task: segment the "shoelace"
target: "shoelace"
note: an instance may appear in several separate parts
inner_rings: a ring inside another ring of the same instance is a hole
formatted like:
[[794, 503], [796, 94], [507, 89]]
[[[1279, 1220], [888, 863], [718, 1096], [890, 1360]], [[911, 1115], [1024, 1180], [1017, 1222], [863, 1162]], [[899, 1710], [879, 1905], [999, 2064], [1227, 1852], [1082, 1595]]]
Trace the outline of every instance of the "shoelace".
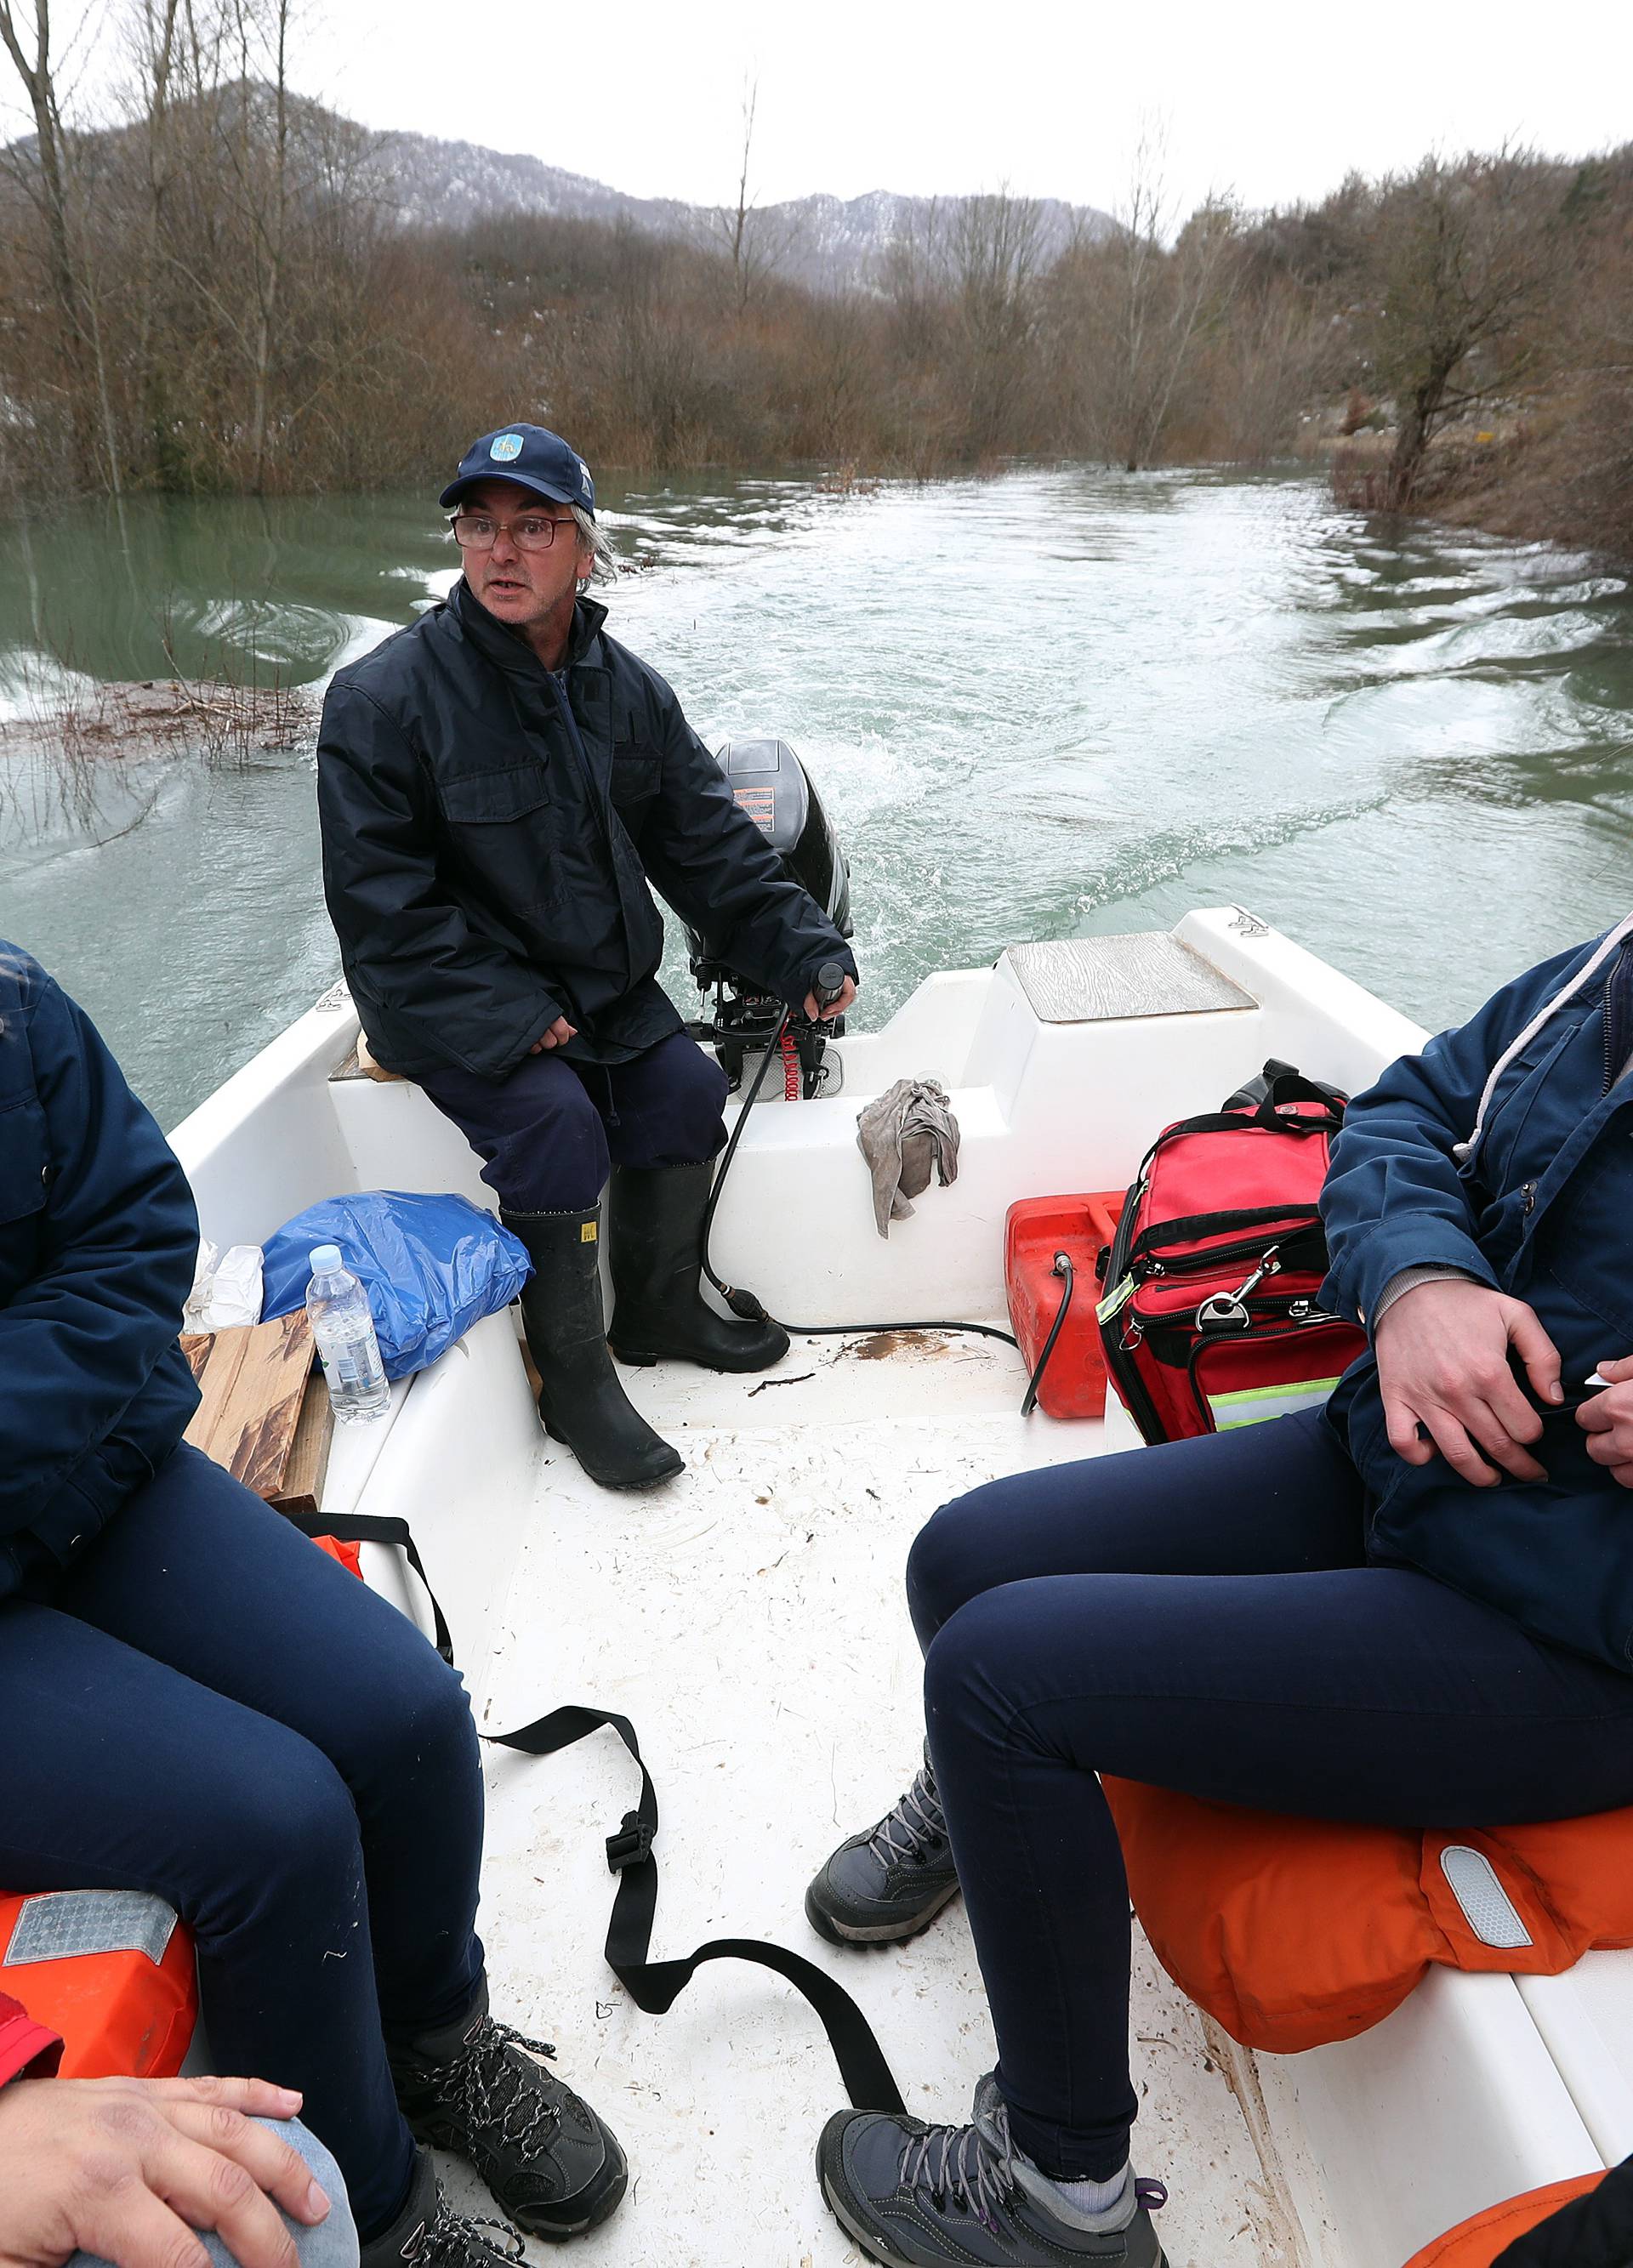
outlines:
[[554, 2058], [554, 2045], [530, 2038], [491, 2016], [484, 2017], [473, 2040], [450, 2065], [426, 2074], [444, 2101], [473, 2128], [496, 2125], [501, 2141], [521, 2149], [543, 2127], [559, 2124], [559, 2105], [547, 2099], [506, 2056], [505, 2050], [513, 2045], [534, 2056]]
[[920, 1770], [908, 1791], [874, 1830], [868, 1844], [888, 1864], [894, 1857], [921, 1864], [930, 1844], [946, 1841], [945, 1819], [929, 1765]]
[[[473, 2248], [499, 2258], [520, 2263], [525, 2259], [525, 2242], [520, 2231], [506, 2221], [493, 2218], [461, 2215], [453, 2208], [439, 2182], [436, 2207], [414, 2252], [404, 2256], [413, 2268], [440, 2268], [440, 2263], [468, 2268]], [[497, 2241], [484, 2233], [491, 2230], [498, 2233]]]
[[950, 2201], [957, 2209], [971, 2211], [993, 2236], [1001, 2235], [996, 2214], [1015, 2195], [1007, 2118], [1001, 2110], [996, 2119], [1001, 2144], [996, 2145], [975, 2125], [935, 2125], [908, 2140], [898, 2167], [898, 2179], [908, 2191], [923, 2191], [939, 2211]]
[[[905, 2144], [898, 2167], [898, 2179], [907, 2191], [923, 2190], [940, 2211], [950, 2202], [958, 2209], [972, 2212], [989, 2235], [1001, 2236], [996, 2215], [1015, 2198], [1019, 2186], [1014, 2178], [1007, 2109], [1000, 2102], [992, 2111], [993, 2135], [975, 2124], [932, 2126]], [[1159, 2210], [1168, 2203], [1168, 2193], [1160, 2180], [1139, 2178], [1134, 2183], [1135, 2207], [1149, 2212]]]

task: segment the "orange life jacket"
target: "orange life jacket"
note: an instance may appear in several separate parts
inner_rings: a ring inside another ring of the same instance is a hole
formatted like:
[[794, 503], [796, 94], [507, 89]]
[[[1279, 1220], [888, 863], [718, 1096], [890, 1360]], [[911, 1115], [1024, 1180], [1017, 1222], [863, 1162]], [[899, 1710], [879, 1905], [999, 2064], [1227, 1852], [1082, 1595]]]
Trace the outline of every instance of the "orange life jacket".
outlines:
[[1472, 1970], [1558, 1974], [1592, 1948], [1633, 1946], [1633, 1807], [1576, 1821], [1458, 1834], [1346, 1824], [1262, 1814], [1108, 1777], [1104, 1783], [1122, 1843], [1133, 1903], [1154, 1950], [1172, 1979], [1236, 2039], [1252, 2048], [1289, 2053], [1360, 2035], [1402, 2003], [1434, 1962]]
[[1569, 2202], [1597, 2187], [1604, 2178], [1603, 2171], [1555, 2183], [1486, 2209], [1435, 2240], [1415, 2255], [1405, 2268], [1490, 2268], [1504, 2250]]
[[0, 1982], [36, 2021], [63, 2036], [62, 2077], [170, 2076], [179, 2072], [191, 2039], [197, 2014], [196, 1965], [191, 1938], [170, 1907], [158, 1897], [139, 1892], [74, 1890], [19, 1896], [0, 1893]]
[[358, 1543], [344, 1541], [326, 1534], [313, 1536], [311, 1540], [316, 1547], [361, 1579], [360, 1546]]

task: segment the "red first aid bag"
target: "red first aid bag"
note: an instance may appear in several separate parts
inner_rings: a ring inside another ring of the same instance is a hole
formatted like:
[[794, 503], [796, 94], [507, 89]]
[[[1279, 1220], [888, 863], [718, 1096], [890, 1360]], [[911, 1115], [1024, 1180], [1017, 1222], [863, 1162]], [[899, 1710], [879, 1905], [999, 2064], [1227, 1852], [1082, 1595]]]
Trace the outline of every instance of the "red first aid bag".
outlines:
[[1318, 1204], [1333, 1137], [1341, 1125], [1345, 1097], [1273, 1059], [1261, 1076], [1216, 1111], [1171, 1123], [1153, 1144], [1127, 1196], [1109, 1254], [1098, 1314], [1107, 1373], [1148, 1443], [1217, 1432], [1320, 1403], [1366, 1342], [1358, 1328], [1320, 1309], [1316, 1295], [1328, 1266]]

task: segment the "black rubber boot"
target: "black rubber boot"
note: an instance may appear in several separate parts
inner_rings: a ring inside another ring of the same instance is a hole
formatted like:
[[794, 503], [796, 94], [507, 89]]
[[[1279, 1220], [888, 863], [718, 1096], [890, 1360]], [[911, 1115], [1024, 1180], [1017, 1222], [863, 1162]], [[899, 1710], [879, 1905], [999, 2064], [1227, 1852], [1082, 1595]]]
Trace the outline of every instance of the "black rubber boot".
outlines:
[[599, 1268], [600, 1210], [536, 1213], [500, 1212], [503, 1224], [523, 1242], [535, 1269], [521, 1296], [527, 1341], [541, 1378], [539, 1412], [549, 1435], [566, 1444], [592, 1478], [604, 1487], [635, 1491], [657, 1485], [683, 1470], [683, 1459], [632, 1408], [610, 1359], [605, 1334]]
[[459, 2154], [474, 2167], [511, 2220], [528, 2233], [555, 2242], [580, 2235], [610, 2218], [625, 2194], [627, 2165], [618, 2141], [587, 2104], [547, 2068], [554, 2047], [526, 2037], [488, 2014], [485, 1987], [469, 2017], [391, 2053], [392, 2073], [403, 2113], [417, 2139]]
[[770, 1367], [788, 1351], [789, 1337], [776, 1323], [722, 1316], [706, 1302], [700, 1290], [703, 1224], [714, 1175], [713, 1160], [696, 1164], [648, 1168], [614, 1167], [609, 1191], [615, 1310], [608, 1338], [618, 1360], [636, 1366], [674, 1359], [728, 1373], [754, 1373]]
[[449, 2204], [438, 2176], [430, 2149], [422, 2147], [417, 2152], [413, 2179], [403, 2209], [387, 2228], [359, 2246], [359, 2268], [513, 2268], [524, 2257], [525, 2247], [519, 2233], [504, 2222], [461, 2215]]

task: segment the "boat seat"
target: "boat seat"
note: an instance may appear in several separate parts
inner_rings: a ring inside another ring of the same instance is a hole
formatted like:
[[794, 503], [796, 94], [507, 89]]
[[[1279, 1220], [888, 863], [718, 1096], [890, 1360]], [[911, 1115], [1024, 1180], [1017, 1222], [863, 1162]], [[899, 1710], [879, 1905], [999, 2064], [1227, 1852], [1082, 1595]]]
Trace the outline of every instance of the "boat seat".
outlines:
[[156, 1896], [138, 1891], [63, 1890], [32, 1894], [0, 1894], [0, 1988], [64, 2041], [60, 2073], [65, 2078], [174, 2076], [180, 2071], [193, 2036], [198, 2008], [195, 1955], [191, 1937], [171, 1906]]
[[1490, 2268], [1500, 2254], [1520, 2236], [1535, 2228], [1567, 2204], [1597, 2188], [1606, 2176], [1602, 2171], [1556, 2183], [1487, 2208], [1433, 2241], [1415, 2254], [1405, 2268]]
[[365, 1035], [359, 1032], [355, 1047], [329, 1075], [331, 1083], [366, 1079], [382, 1084], [413, 1084], [403, 1075], [387, 1069], [374, 1057]]
[[1237, 2040], [1250, 2048], [1290, 2053], [1358, 2036], [1398, 2007], [1436, 1962], [1465, 1970], [1555, 1976], [1573, 1966], [1591, 1948], [1633, 1946], [1633, 1807], [1576, 1821], [1452, 1834], [1297, 1819], [1201, 1801], [1173, 1792], [1108, 1778], [1105, 1784], [1121, 1838], [1133, 1903], [1156, 1954], [1173, 1980]]

